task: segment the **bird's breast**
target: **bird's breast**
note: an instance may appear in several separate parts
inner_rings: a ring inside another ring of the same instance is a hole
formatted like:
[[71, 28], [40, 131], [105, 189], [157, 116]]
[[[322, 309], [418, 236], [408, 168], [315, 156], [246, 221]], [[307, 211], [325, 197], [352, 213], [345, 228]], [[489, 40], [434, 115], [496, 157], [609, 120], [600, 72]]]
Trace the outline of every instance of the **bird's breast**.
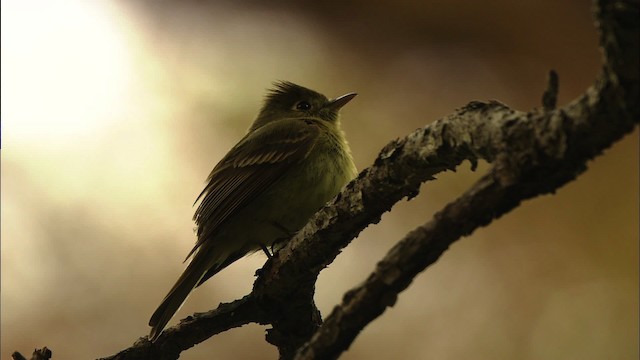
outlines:
[[325, 137], [320, 139], [305, 158], [287, 169], [285, 173], [261, 195], [257, 197], [224, 226], [219, 236], [226, 239], [235, 239], [231, 241], [219, 241], [218, 244], [224, 243], [232, 247], [225, 251], [231, 253], [240, 248], [244, 251], [253, 251], [259, 249], [259, 244], [270, 245], [277, 241], [288, 238], [297, 232], [309, 219], [319, 209], [339, 193], [343, 186], [356, 176], [356, 170], [347, 146], [337, 146], [332, 138]]

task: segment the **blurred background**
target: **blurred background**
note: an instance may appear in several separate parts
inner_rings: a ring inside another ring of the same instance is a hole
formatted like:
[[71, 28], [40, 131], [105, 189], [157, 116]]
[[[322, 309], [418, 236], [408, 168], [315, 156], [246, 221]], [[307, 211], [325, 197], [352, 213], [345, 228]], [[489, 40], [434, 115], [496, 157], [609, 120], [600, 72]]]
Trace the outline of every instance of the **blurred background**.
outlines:
[[[290, 80], [334, 97], [354, 90], [361, 95], [343, 109], [343, 124], [360, 170], [370, 165], [385, 144], [454, 111], [470, 101], [496, 99], [524, 112], [540, 105], [548, 71], [555, 68], [560, 76], [560, 105], [578, 97], [596, 78], [602, 61], [589, 1], [403, 1], [395, 2], [351, 0], [339, 2], [283, 1], [237, 3], [230, 1], [13, 1], [1, 1], [2, 104], [1, 359], [8, 359], [13, 351], [27, 352], [48, 345], [56, 359], [88, 359], [112, 355], [148, 333], [147, 319], [183, 270], [182, 260], [194, 243], [192, 205], [212, 167], [245, 132], [260, 107], [264, 92], [274, 80]], [[553, 195], [530, 200], [508, 215], [455, 244], [435, 265], [419, 276], [394, 306], [362, 332], [343, 359], [638, 359], [638, 134], [637, 130], [590, 163], [588, 172]], [[455, 173], [446, 173], [424, 186], [419, 197], [397, 205], [379, 224], [370, 226], [320, 276], [315, 301], [326, 316], [347, 290], [361, 282], [396, 241], [462, 192], [489, 167], [483, 163], [474, 174], [466, 163]], [[236, 263], [195, 291], [170, 325], [192, 313], [205, 311], [248, 294], [265, 257], [257, 254]], [[278, 352], [264, 341], [264, 326], [250, 325], [215, 337], [182, 354], [182, 359], [275, 359]]]

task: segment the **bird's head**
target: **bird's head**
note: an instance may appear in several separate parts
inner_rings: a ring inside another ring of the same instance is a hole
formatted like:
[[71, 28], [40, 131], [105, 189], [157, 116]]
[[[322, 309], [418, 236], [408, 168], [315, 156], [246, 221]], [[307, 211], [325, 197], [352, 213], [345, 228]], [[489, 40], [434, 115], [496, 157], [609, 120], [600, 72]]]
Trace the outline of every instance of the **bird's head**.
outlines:
[[336, 123], [338, 119], [339, 110], [347, 103], [357, 95], [356, 93], [349, 93], [334, 99], [329, 99], [324, 95], [310, 89], [285, 81], [274, 83], [274, 88], [270, 90], [266, 96], [264, 103], [257, 117], [249, 131], [252, 131], [270, 122], [283, 119], [300, 118], [313, 118], [318, 119], [332, 123]]

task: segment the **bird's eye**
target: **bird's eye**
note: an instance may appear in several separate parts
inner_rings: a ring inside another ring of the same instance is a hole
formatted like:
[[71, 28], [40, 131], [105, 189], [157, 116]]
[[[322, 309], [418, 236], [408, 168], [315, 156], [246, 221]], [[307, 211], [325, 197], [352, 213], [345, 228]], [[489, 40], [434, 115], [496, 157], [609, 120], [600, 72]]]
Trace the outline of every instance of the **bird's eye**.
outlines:
[[311, 106], [308, 102], [304, 101], [299, 101], [295, 106], [296, 109], [298, 110], [305, 111], [310, 109], [311, 107]]

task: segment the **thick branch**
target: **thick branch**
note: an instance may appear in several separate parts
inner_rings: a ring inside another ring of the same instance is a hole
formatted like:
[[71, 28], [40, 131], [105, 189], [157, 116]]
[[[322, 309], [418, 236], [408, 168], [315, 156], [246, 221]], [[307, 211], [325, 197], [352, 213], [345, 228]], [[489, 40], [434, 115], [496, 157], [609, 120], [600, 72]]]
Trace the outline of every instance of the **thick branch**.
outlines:
[[508, 197], [508, 187], [504, 187], [492, 175], [487, 175], [463, 195], [434, 216], [433, 220], [407, 234], [377, 265], [376, 269], [363, 284], [345, 294], [342, 304], [336, 307], [312, 338], [298, 353], [295, 359], [328, 359], [337, 358], [341, 352], [345, 351], [363, 328], [384, 312], [386, 308], [394, 305], [398, 294], [409, 286], [414, 277], [439, 258], [452, 242], [470, 233], [479, 226], [487, 224], [496, 217], [518, 205], [517, 198]]
[[[341, 352], [345, 351], [363, 328], [395, 303], [398, 293], [407, 287], [416, 275], [438, 259], [451, 243], [516, 207], [523, 200], [555, 190], [571, 180], [587, 168], [585, 163], [633, 128], [638, 121], [638, 105], [635, 97], [628, 94], [638, 94], [638, 76], [637, 65], [631, 69], [617, 59], [609, 59], [622, 66], [606, 66], [602, 77], [586, 96], [548, 117], [531, 114], [517, 123], [510, 124], [511, 136], [524, 121], [534, 122], [539, 129], [545, 129], [541, 125], [559, 123], [563, 127], [552, 132], [565, 143], [559, 148], [555, 147], [556, 141], [538, 132], [538, 138], [533, 142], [544, 145], [549, 140], [552, 146], [525, 152], [515, 158], [534, 158], [539, 160], [520, 164], [513, 161], [514, 153], [509, 153], [505, 163], [498, 162], [490, 174], [485, 176], [462, 196], [437, 213], [433, 220], [411, 232], [388, 253], [364, 283], [346, 294], [341, 305], [335, 308], [325, 322], [308, 343], [298, 351], [296, 359], [328, 359], [338, 357]], [[629, 2], [621, 2], [624, 6], [607, 3], [608, 7], [597, 8], [602, 17], [611, 21], [628, 18], [629, 14], [637, 15], [638, 6], [631, 7]], [[624, 55], [636, 65], [638, 58], [638, 37], [634, 35], [635, 43], [625, 43], [631, 48], [623, 49], [610, 46], [607, 57]], [[611, 45], [616, 41], [607, 36], [612, 29], [619, 30], [618, 22], [609, 23], [602, 21], [603, 36]], [[543, 102], [547, 111], [555, 106], [554, 96], [544, 95]], [[547, 94], [553, 94], [557, 88], [557, 80], [552, 73]], [[634, 16], [635, 26], [626, 29], [632, 34], [637, 35], [638, 25]], [[545, 149], [555, 149], [549, 153], [550, 157], [545, 156]], [[630, 54], [620, 54], [621, 50], [626, 50]], [[576, 114], [576, 118], [568, 117], [567, 114]]]

